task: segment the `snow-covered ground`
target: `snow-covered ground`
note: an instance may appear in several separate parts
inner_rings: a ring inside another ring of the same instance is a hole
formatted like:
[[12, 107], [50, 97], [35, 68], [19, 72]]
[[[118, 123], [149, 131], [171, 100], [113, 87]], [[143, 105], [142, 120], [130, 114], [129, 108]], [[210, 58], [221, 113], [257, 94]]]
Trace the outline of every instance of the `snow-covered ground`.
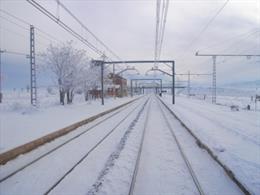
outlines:
[[[76, 195], [84, 194], [93, 195], [104, 194], [128, 194], [130, 188], [143, 133], [146, 128], [139, 166], [136, 177], [133, 194], [198, 194], [196, 187], [175, 141], [171, 133], [171, 129], [175, 131], [176, 135], [180, 140], [182, 148], [189, 160], [194, 171], [197, 176], [205, 194], [232, 194], [237, 195], [242, 193], [232, 180], [230, 180], [223, 170], [205, 151], [200, 149], [195, 143], [194, 139], [186, 132], [178, 121], [171, 115], [167, 114], [168, 112], [155, 97], [151, 97], [147, 102], [147, 96], [123, 108], [118, 113], [114, 115], [110, 112], [111, 117], [104, 116], [69, 133], [28, 153], [17, 158], [0, 167], [0, 194], [78, 194]], [[82, 135], [73, 140], [70, 139], [80, 134]], [[33, 163], [23, 169], [24, 164]], [[9, 175], [8, 179], [2, 179]], [[40, 158], [43, 154], [47, 154]]]
[[[143, 112], [143, 105], [146, 99], [143, 98], [129, 105], [125, 108], [119, 109], [123, 111], [104, 121], [105, 116], [81, 127], [76, 130], [49, 143], [48, 143], [25, 155], [20, 156], [14, 160], [0, 167], [1, 178], [4, 177], [14, 171], [18, 168], [23, 167], [22, 163], [27, 161], [27, 163], [36, 158], [40, 155], [48, 153], [49, 151], [73, 137], [85, 131], [85, 133], [52, 152], [47, 155], [26, 168], [15, 174], [6, 180], [0, 183], [0, 194], [45, 194], [52, 186], [53, 188], [49, 194], [86, 194], [99, 176], [107, 160], [120, 142], [121, 138], [125, 136], [127, 131], [132, 129], [136, 122], [138, 113]], [[58, 180], [62, 181], [56, 187], [55, 184]], [[75, 169], [72, 171], [71, 166], [75, 166]], [[85, 159], [81, 161], [80, 159]]]
[[211, 148], [221, 161], [229, 167], [243, 184], [254, 194], [260, 194], [260, 118], [260, 111], [245, 111], [247, 110], [232, 111], [229, 106], [213, 105], [206, 101], [193, 99], [189, 99], [184, 97], [176, 97], [176, 105], [171, 105], [171, 96], [164, 96], [163, 99], [183, 122], [206, 144]]
[[[255, 101], [256, 95], [260, 94], [259, 88], [245, 88], [247, 89], [241, 88], [217, 88], [217, 104], [227, 106], [231, 106], [233, 105], [239, 107], [239, 109], [246, 109], [249, 104], [250, 106], [250, 110], [256, 110], [260, 111], [260, 101]], [[212, 102], [212, 89], [210, 88], [206, 88], [198, 87], [196, 88], [191, 88], [190, 94], [191, 94], [190, 98], [193, 99], [197, 99], [206, 101], [210, 103]], [[178, 96], [187, 97], [187, 89], [179, 89], [181, 90], [177, 90], [177, 92]]]
[[[77, 192], [84, 194], [97, 190], [101, 194], [117, 193], [119, 189], [126, 192], [129, 186], [138, 149], [144, 121], [147, 114], [149, 118], [147, 139], [144, 143], [144, 158], [140, 165], [141, 170], [148, 173], [154, 166], [159, 167], [142, 178], [137, 179], [136, 191], [143, 192], [154, 189], [165, 192], [174, 190], [174, 186], [170, 185], [162, 190], [163, 185], [170, 180], [175, 179], [179, 185], [175, 190], [180, 192], [186, 181], [181, 181], [183, 177], [171, 178], [170, 170], [176, 170], [172, 165], [177, 159], [176, 155], [172, 160], [169, 147], [171, 138], [165, 131], [166, 126], [159, 111], [159, 107], [153, 98], [151, 109], [148, 113], [147, 106], [144, 110], [140, 107], [123, 126], [121, 133], [116, 133], [115, 137], [100, 147], [101, 153], [94, 153], [90, 157], [88, 162], [92, 166], [81, 169], [90, 176], [86, 179], [79, 169], [67, 178], [62, 185], [58, 186], [53, 192], [62, 193], [65, 188], [72, 193]], [[223, 105], [213, 105], [208, 101], [182, 96], [177, 96], [175, 105], [171, 105], [171, 96], [163, 95], [162, 99], [176, 114], [205, 144], [209, 146], [218, 158], [233, 171], [236, 176], [252, 194], [260, 194], [260, 112], [253, 110], [244, 110], [242, 103], [238, 111], [232, 111], [229, 106], [230, 99], [240, 102], [244, 97], [223, 98]], [[62, 106], [58, 104], [57, 94], [51, 94], [41, 90], [39, 98], [39, 106], [35, 108], [30, 106], [29, 95], [25, 92], [12, 92], [6, 94], [4, 103], [0, 105], [0, 148], [0, 153], [56, 130], [131, 100], [133, 98], [105, 98], [105, 106], [100, 105], [100, 99], [85, 102], [82, 95], [76, 95], [74, 104]], [[216, 195], [222, 184], [216, 181], [212, 182], [214, 178], [221, 178], [218, 176], [207, 179], [201, 179], [213, 174], [209, 165], [199, 160], [205, 157], [205, 153], [199, 154], [192, 145], [192, 139], [178, 131], [177, 135], [183, 144], [189, 158], [202, 182], [203, 188], [208, 192], [213, 190]], [[61, 165], [67, 169], [82, 155], [83, 150], [78, 148], [77, 142], [72, 148], [68, 146], [63, 148], [64, 152], [57, 157], [57, 165]], [[98, 128], [94, 137], [82, 137], [80, 144], [86, 144], [90, 147], [109, 129], [114, 125], [114, 118]], [[19, 158], [4, 167], [15, 167], [11, 164], [17, 162], [17, 166], [21, 166], [18, 161], [22, 158], [26, 159], [38, 152], [43, 152], [58, 141], [54, 142]], [[69, 149], [77, 159], [68, 158], [68, 163], [60, 160]], [[5, 186], [8, 192], [15, 182], [20, 180], [19, 174], [11, 183]], [[31, 167], [28, 176], [37, 171], [37, 167]], [[42, 180], [45, 186], [50, 185], [56, 178], [52, 178], [49, 183]], [[156, 183], [158, 177], [166, 180], [160, 184]], [[139, 120], [135, 119], [139, 111], [145, 113], [140, 116]], [[126, 111], [124, 115], [116, 116], [116, 120], [128, 115]], [[30, 180], [26, 180], [28, 189], [32, 186]], [[77, 132], [73, 132], [69, 135], [64, 136], [61, 141], [67, 137], [72, 136]], [[173, 125], [172, 129], [181, 129], [179, 125]], [[62, 174], [64, 170], [60, 169], [55, 177]], [[13, 191], [19, 190], [19, 186], [23, 188], [23, 182]], [[78, 129], [82, 131], [90, 124]], [[180, 162], [176, 162], [176, 166], [182, 166]], [[217, 182], [218, 188], [211, 185]], [[161, 171], [166, 168], [165, 176]], [[151, 168], [146, 170], [152, 161]], [[131, 127], [131, 123], [135, 124], [135, 128]], [[124, 179], [120, 179], [120, 175], [124, 175]], [[46, 179], [50, 176], [45, 173]], [[149, 174], [155, 174], [150, 178]], [[95, 174], [92, 172], [95, 167]], [[230, 190], [227, 184], [226, 189]], [[132, 135], [128, 135], [132, 130]], [[91, 140], [86, 142], [86, 138]], [[222, 100], [219, 96], [218, 101]], [[194, 152], [198, 155], [193, 156]]]
[[10, 91], [4, 92], [4, 96], [3, 103], [0, 104], [0, 153], [4, 152], [15, 147], [33, 140], [59, 129], [62, 128], [89, 117], [132, 100], [130, 97], [122, 98], [106, 98], [104, 107], [101, 104], [100, 99], [85, 102], [83, 95], [75, 95], [74, 103], [71, 105], [67, 105], [63, 106], [58, 103], [58, 94], [53, 94], [47, 93], [46, 88], [38, 91], [38, 98], [39, 102], [36, 108], [30, 105], [30, 94], [23, 90]]

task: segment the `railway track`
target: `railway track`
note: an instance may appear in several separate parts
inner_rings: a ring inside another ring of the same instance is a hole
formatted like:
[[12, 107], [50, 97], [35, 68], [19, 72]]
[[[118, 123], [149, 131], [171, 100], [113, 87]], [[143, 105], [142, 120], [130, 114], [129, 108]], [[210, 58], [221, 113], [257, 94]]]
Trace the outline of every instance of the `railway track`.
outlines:
[[[145, 125], [137, 157], [128, 195], [137, 194], [165, 194], [169, 193], [178, 194], [198, 194], [202, 195], [207, 194], [243, 194], [243, 191], [229, 178], [224, 170], [206, 153], [197, 146], [195, 140], [188, 135], [184, 135], [182, 131], [186, 131], [160, 101], [154, 99], [153, 106], [157, 105], [157, 114], [151, 115], [146, 117]], [[189, 144], [185, 143], [185, 139], [189, 139]], [[158, 145], [157, 147], [153, 147], [154, 143]], [[214, 175], [219, 176], [219, 178], [214, 178]], [[198, 153], [195, 156], [192, 152]], [[156, 126], [156, 123], [160, 123], [161, 124]], [[205, 171], [201, 171], [204, 167]], [[177, 122], [178, 124], [172, 125]], [[157, 163], [154, 161], [160, 161]]]
[[129, 105], [126, 105], [126, 106], [117, 111], [114, 112], [110, 114], [107, 115], [109, 116], [102, 117], [102, 119], [98, 121], [89, 127], [64, 141], [55, 146], [46, 152], [45, 152], [34, 159], [28, 162], [11, 172], [4, 175], [3, 173], [1, 174], [0, 183], [6, 180], [19, 172], [35, 163], [45, 157], [46, 157], [55, 151], [67, 144], [74, 140], [83, 135], [89, 131], [93, 130], [95, 127], [111, 118], [111, 117], [115, 116], [119, 114], [123, 111], [129, 107]]
[[158, 99], [169, 114], [170, 115], [177, 120], [184, 129], [184, 131], [188, 134], [195, 140], [196, 140], [196, 145], [206, 151], [213, 161], [214, 161], [222, 168], [225, 173], [233, 183], [235, 183], [240, 190], [242, 192], [247, 195], [248, 195], [252, 194], [250, 192], [245, 185], [238, 180], [234, 173], [230, 170], [228, 166], [221, 162], [211, 149], [204, 143], [193, 133], [191, 129], [186, 126], [183, 122], [160, 98], [158, 98]]
[[[86, 160], [89, 155], [91, 154], [110, 137], [122, 128], [122, 124], [126, 123], [127, 119], [131, 120], [132, 115], [143, 105], [148, 101], [146, 97], [145, 100], [141, 100], [137, 103], [133, 103], [130, 105], [117, 111], [106, 117], [82, 131], [74, 136], [59, 144], [47, 152], [16, 170], [8, 174], [1, 178], [0, 185], [1, 191], [5, 194], [13, 194], [16, 192], [27, 192], [34, 183], [35, 183], [39, 186], [33, 186], [40, 191], [33, 193], [42, 194], [49, 194], [54, 189], [69, 175]], [[50, 179], [47, 175], [41, 174], [39, 172], [44, 172], [46, 168], [49, 169], [50, 165], [55, 167], [50, 169], [54, 172], [56, 167], [58, 173], [56, 174]], [[73, 153], [73, 149], [77, 151], [77, 158], [73, 159], [73, 160], [66, 156], [70, 149]], [[37, 182], [34, 182], [34, 180], [22, 181], [21, 183], [21, 179], [25, 177], [29, 177], [32, 175], [41, 181]], [[62, 168], [64, 169], [60, 171], [58, 163], [60, 163], [60, 159], [64, 159], [64, 164], [67, 164]], [[41, 186], [38, 184], [42, 182], [45, 185]], [[1, 173], [5, 166], [1, 166]], [[98, 135], [92, 135], [96, 133]], [[80, 144], [76, 143], [80, 141]], [[69, 163], [65, 161], [69, 161]]]

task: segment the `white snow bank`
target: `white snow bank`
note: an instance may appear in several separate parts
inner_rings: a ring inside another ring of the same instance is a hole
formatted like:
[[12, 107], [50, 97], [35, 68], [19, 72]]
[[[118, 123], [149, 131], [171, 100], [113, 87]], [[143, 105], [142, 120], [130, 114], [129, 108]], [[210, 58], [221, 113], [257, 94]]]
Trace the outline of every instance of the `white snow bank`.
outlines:
[[[33, 140], [59, 129], [99, 113], [117, 106], [133, 99], [128, 97], [124, 98], [113, 98], [105, 99], [105, 104], [103, 107], [101, 104], [100, 99], [85, 102], [82, 95], [80, 96], [76, 96], [75, 102], [71, 105], [64, 105], [66, 106], [59, 105], [57, 95], [49, 97], [48, 94], [44, 94], [40, 99], [40, 105], [36, 108], [30, 105], [28, 98], [21, 98], [20, 103], [17, 97], [14, 101], [11, 94], [8, 100], [7, 96], [5, 100], [0, 106], [0, 153], [4, 152], [15, 147]], [[44, 96], [47, 98], [42, 98]]]
[[209, 146], [220, 159], [225, 164], [231, 169], [242, 183], [254, 194], [260, 194], [260, 124], [260, 112], [241, 110], [237, 112], [232, 111], [229, 107], [216, 105], [212, 105], [206, 101], [177, 97], [175, 106], [171, 104], [171, 97], [167, 96], [162, 98], [170, 107], [179, 118], [205, 143]]

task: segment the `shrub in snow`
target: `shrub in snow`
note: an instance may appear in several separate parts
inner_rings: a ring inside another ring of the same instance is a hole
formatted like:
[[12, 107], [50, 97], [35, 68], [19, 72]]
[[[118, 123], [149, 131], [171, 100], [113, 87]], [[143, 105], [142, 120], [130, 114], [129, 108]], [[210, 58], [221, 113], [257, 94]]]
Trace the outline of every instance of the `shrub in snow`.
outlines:
[[56, 94], [55, 93], [52, 87], [48, 86], [50, 87], [47, 87], [47, 90], [48, 94], [52, 95]]
[[239, 111], [239, 107], [236, 105], [231, 105], [230, 107], [232, 111]]
[[11, 106], [11, 110], [14, 111], [19, 111], [24, 107], [21, 103], [17, 102], [13, 103]]

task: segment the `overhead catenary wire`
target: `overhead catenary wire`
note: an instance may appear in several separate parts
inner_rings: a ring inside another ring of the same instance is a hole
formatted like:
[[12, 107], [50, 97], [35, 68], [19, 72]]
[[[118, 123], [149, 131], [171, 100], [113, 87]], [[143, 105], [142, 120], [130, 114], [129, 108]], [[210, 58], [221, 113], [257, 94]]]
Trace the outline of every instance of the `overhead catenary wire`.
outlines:
[[29, 38], [25, 35], [21, 33], [17, 32], [5, 27], [4, 28], [2, 27], [1, 26], [0, 30], [6, 31], [6, 32], [14, 34], [25, 39]]
[[216, 18], [221, 12], [225, 7], [229, 1], [230, 0], [226, 0], [225, 2], [221, 7], [214, 15], [206, 24], [195, 38], [195, 39], [192, 40], [187, 48], [190, 48], [193, 44], [199, 40], [203, 33], [207, 30], [210, 25]]
[[26, 25], [30, 25], [30, 23], [12, 14], [2, 9], [0, 9], [0, 12], [2, 12], [11, 17], [14, 18], [19, 21]]
[[160, 12], [160, 1], [162, 0], [157, 0], [156, 9], [156, 23], [155, 38], [155, 45], [154, 58], [155, 62], [157, 60], [158, 46], [158, 40], [159, 32], [159, 28], [160, 18], [159, 20]]
[[[155, 62], [154, 66], [156, 65], [156, 61], [160, 59], [163, 42], [165, 29], [166, 20], [168, 11], [169, 1], [170, 0], [157, 0], [156, 7], [156, 20], [155, 37], [155, 43], [154, 58]], [[162, 6], [161, 4], [162, 1]]]
[[167, 16], [168, 12], [169, 0], [166, 0], [165, 5], [166, 3], [165, 8], [165, 9], [163, 17], [163, 21], [161, 33], [159, 45], [159, 54], [158, 58], [160, 59], [162, 47], [164, 38], [165, 27], [166, 25]]
[[[4, 52], [3, 53], [15, 55], [19, 55], [24, 56], [27, 58], [29, 58], [30, 54], [29, 56], [29, 53], [22, 52], [10, 50], [8, 49], [9, 50], [3, 49], [0, 50]], [[41, 57], [42, 57], [42, 55], [38, 53], [39, 54], [35, 54], [36, 56]]]
[[65, 5], [58, 0], [56, 0], [57, 4], [61, 6], [69, 15], [79, 23], [81, 27], [87, 31], [90, 35], [94, 37], [95, 40], [99, 43], [109, 52], [115, 57], [119, 60], [121, 60], [121, 58], [110, 48], [102, 41], [84, 24], [68, 9]]
[[232, 38], [228, 38], [222, 41], [218, 41], [215, 43], [211, 45], [202, 47], [202, 48], [197, 49], [198, 51], [203, 50], [214, 48], [217, 46], [223, 46], [223, 43], [231, 42], [235, 40], [236, 42], [237, 40], [235, 39], [240, 38], [242, 38], [254, 35], [255, 33], [259, 33], [260, 32], [260, 28], [255, 28], [253, 29], [252, 29], [249, 31], [236, 35], [237, 36], [232, 35]]
[[[16, 16], [4, 10], [0, 9], [0, 13], [1, 12], [14, 19], [26, 25], [26, 26], [30, 26], [31, 24], [28, 22], [27, 22], [19, 17]], [[48, 37], [54, 41], [63, 42], [57, 38], [49, 33], [46, 32], [37, 26], [34, 25], [35, 29], [40, 32], [40, 33], [46, 35], [44, 36]], [[17, 26], [26, 30], [29, 30], [29, 27], [27, 28], [15, 22], [14, 22], [8, 18], [1, 15], [0, 16], [0, 17], [11, 23], [15, 24]]]
[[55, 16], [50, 12], [38, 3], [36, 1], [32, 0], [25, 0], [32, 5], [41, 12], [49, 18], [56, 23], [66, 31], [76, 38], [77, 39], [84, 44], [93, 51], [97, 54], [99, 55], [103, 55], [103, 51], [102, 51], [98, 49], [92, 44], [83, 37], [69, 26], [66, 24], [60, 19]]
[[0, 18], [4, 19], [4, 20], [17, 26], [25, 30], [28, 30], [29, 32], [29, 28], [27, 28], [9, 19], [8, 18], [1, 15], [0, 14]]
[[[241, 48], [237, 48], [236, 45], [238, 45], [240, 46], [242, 40], [247, 40], [252, 37], [253, 39], [253, 36], [259, 36], [255, 33], [259, 33], [260, 31], [260, 29], [253, 29], [246, 33], [241, 34], [237, 36], [235, 36], [235, 38], [239, 38], [241, 39], [237, 40], [234, 41], [234, 37], [232, 37], [232, 39], [226, 39], [225, 42], [230, 42], [230, 44], [226, 47], [225, 48], [220, 50], [219, 52], [221, 53], [225, 53], [227, 52], [234, 51], [231, 53], [236, 53], [241, 54]], [[200, 62], [200, 64], [204, 64], [212, 62], [211, 61], [211, 59], [207, 59], [202, 62]], [[224, 41], [217, 44], [212, 45], [214, 46], [209, 46], [207, 47], [208, 49], [218, 45], [223, 44]], [[225, 57], [225, 61], [233, 60], [235, 58], [229, 57]], [[250, 51], [251, 50], [247, 48], [247, 49], [242, 51], [242, 52], [246, 51]], [[183, 71], [183, 68], [187, 67], [187, 65], [185, 66], [186, 65], [182, 66], [181, 67]], [[253, 49], [256, 47], [254, 46], [250, 48]], [[228, 41], [231, 40], [234, 42], [232, 42]], [[219, 64], [220, 62], [216, 63]], [[204, 48], [203, 50], [205, 50]]]
[[201, 37], [203, 34], [209, 27], [219, 15], [223, 10], [226, 6], [228, 4], [229, 0], [226, 0], [225, 2], [216, 12], [208, 21], [202, 28], [198, 34], [192, 41], [188, 43], [188, 45], [184, 50], [185, 52], [181, 55], [178, 57], [177, 55], [177, 59], [181, 60], [185, 58], [184, 57], [187, 53], [188, 52], [191, 50], [193, 45], [198, 42]]

